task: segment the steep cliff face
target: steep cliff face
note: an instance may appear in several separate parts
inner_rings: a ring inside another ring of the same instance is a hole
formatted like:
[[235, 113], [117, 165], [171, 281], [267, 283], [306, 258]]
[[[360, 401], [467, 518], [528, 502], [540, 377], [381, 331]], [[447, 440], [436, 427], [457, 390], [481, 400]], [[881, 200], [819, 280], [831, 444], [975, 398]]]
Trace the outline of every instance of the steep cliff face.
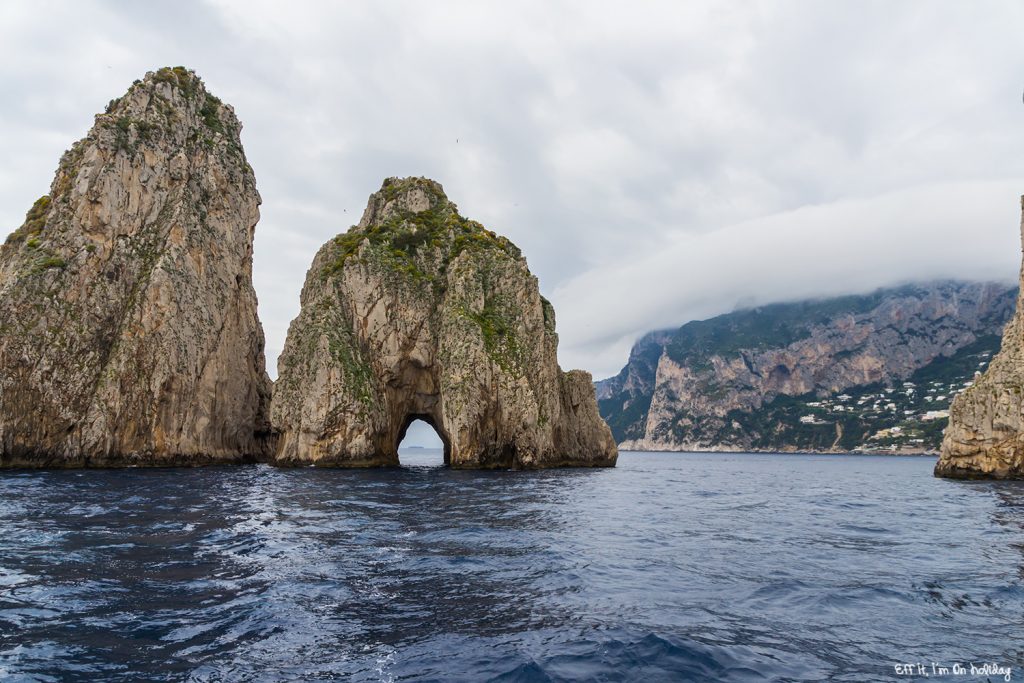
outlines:
[[[940, 457], [935, 469], [936, 476], [960, 478], [1024, 478], [1024, 289], [1022, 287], [1014, 314], [1003, 334], [1000, 350], [984, 373], [964, 392], [958, 396], [951, 406], [949, 425], [944, 435]], [[1024, 243], [1024, 215], [1022, 215], [1021, 236]], [[1021, 281], [1024, 286], [1024, 266], [1022, 266]], [[1024, 214], [1024, 197], [1022, 197], [1022, 214]]]
[[231, 108], [209, 93], [195, 74], [180, 67], [147, 74], [96, 118], [93, 128], [63, 156], [48, 195], [38, 200], [0, 250], [0, 466], [54, 467], [189, 464], [241, 461], [268, 454], [270, 384], [264, 368], [263, 339], [251, 277], [253, 236], [260, 200], [239, 140], [240, 125]]
[[280, 433], [277, 463], [340, 466], [397, 465], [397, 447], [412, 419], [420, 418], [434, 426], [445, 445], [445, 462], [454, 467], [614, 466], [617, 452], [609, 429], [599, 417], [590, 376], [582, 371], [562, 372], [557, 364], [554, 312], [514, 244], [461, 216], [437, 183], [423, 178], [387, 179], [380, 191], [372, 195], [360, 224], [321, 247], [307, 275], [301, 298], [301, 312], [291, 325], [279, 364], [272, 408], [273, 425]]
[[594, 383], [601, 414], [609, 424], [617, 441], [623, 441], [641, 434], [640, 427], [645, 421], [655, 389], [658, 366], [666, 345], [671, 341], [672, 332], [667, 330], [648, 333], [639, 339], [632, 348], [627, 364], [617, 376]]
[[[646, 337], [635, 349], [623, 373], [597, 385], [602, 410], [622, 448], [661, 450], [848, 450], [866, 439], [877, 420], [868, 414], [881, 399], [887, 407], [893, 387], [933, 363], [946, 359], [999, 332], [1012, 311], [1014, 290], [1003, 285], [944, 282], [829, 300], [767, 306], [685, 325], [678, 330]], [[877, 396], [866, 393], [860, 407], [836, 408], [839, 418], [818, 419], [807, 405], [855, 387], [877, 387]], [[806, 435], [779, 421], [784, 413], [792, 413], [792, 422], [805, 417]], [[788, 397], [805, 397], [799, 407], [784, 401]], [[907, 408], [943, 408], [915, 403]], [[935, 395], [951, 393], [946, 386]], [[755, 419], [770, 414], [773, 419]]]

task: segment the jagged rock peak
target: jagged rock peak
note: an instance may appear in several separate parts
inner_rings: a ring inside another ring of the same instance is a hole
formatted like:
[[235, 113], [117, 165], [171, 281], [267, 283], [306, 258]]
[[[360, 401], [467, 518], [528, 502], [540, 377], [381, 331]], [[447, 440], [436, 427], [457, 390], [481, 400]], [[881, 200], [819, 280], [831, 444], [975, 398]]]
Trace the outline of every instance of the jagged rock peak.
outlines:
[[[350, 257], [354, 256], [365, 240], [374, 246], [388, 245], [407, 268], [415, 269], [422, 276], [437, 276], [439, 270], [466, 249], [497, 249], [513, 258], [522, 260], [521, 251], [508, 239], [484, 228], [480, 223], [463, 217], [455, 204], [448, 199], [440, 183], [423, 177], [387, 178], [378, 192], [372, 193], [359, 223], [327, 244], [318, 258], [329, 273], [336, 273]], [[420, 247], [426, 247], [425, 251], [444, 255], [440, 262], [419, 264]], [[426, 265], [426, 270], [419, 269], [419, 265]]]
[[37, 201], [0, 250], [0, 466], [152, 465], [235, 461], [263, 457], [268, 451], [270, 384], [264, 369], [263, 340], [251, 279], [253, 238], [260, 199], [239, 139], [241, 127], [232, 109], [208, 92], [195, 73], [178, 66], [150, 72], [97, 116], [90, 132], [63, 155], [48, 194]]
[[389, 179], [371, 197], [359, 224], [325, 244], [314, 258], [303, 289], [300, 314], [291, 324], [280, 362], [271, 415], [275, 430], [280, 432], [277, 463], [341, 466], [397, 465], [397, 447], [412, 420], [419, 418], [434, 426], [445, 445], [445, 462], [455, 467], [611, 466], [617, 455], [610, 431], [599, 417], [590, 376], [583, 371], [561, 372], [556, 360], [557, 340], [553, 307], [542, 295], [517, 246], [460, 214], [438, 183], [424, 178]]
[[[1021, 283], [1014, 315], [1004, 330], [1000, 349], [983, 374], [977, 377], [971, 386], [955, 398], [950, 409], [950, 421], [944, 435], [940, 457], [934, 470], [937, 476], [956, 478], [1024, 479], [1024, 264], [1022, 264]], [[1022, 197], [1021, 239], [1024, 244], [1024, 197]]]
[[125, 95], [110, 101], [104, 113], [97, 116], [97, 121], [112, 121], [117, 129], [133, 138], [146, 138], [153, 134], [179, 134], [188, 137], [199, 135], [205, 145], [219, 138], [237, 140], [241, 127], [232, 107], [208, 91], [202, 79], [191, 70], [180, 66], [163, 68], [147, 73], [143, 79], [134, 82]]
[[372, 194], [359, 225], [364, 228], [374, 224], [382, 224], [391, 219], [432, 211], [458, 214], [457, 207], [449, 201], [440, 183], [423, 177], [396, 178], [391, 177], [384, 180], [381, 190]]

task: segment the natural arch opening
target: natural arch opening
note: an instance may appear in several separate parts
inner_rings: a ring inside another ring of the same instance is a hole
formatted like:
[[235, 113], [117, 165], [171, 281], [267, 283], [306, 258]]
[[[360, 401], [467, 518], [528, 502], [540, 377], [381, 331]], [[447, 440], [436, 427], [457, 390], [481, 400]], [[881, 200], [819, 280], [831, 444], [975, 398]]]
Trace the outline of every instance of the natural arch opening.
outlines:
[[438, 430], [432, 416], [424, 414], [415, 414], [407, 416], [399, 433], [396, 446], [400, 464], [404, 465], [427, 466], [450, 466], [450, 445], [442, 431]]

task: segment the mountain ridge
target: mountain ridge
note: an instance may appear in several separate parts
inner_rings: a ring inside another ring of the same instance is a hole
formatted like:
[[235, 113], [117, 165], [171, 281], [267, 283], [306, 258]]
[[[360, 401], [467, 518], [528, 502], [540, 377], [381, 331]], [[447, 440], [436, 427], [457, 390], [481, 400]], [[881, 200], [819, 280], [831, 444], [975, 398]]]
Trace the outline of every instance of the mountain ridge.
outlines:
[[[882, 399], [869, 398], [840, 418], [812, 419], [818, 406], [810, 405], [854, 387], [880, 387], [876, 394], [892, 389], [937, 360], [945, 362], [969, 346], [976, 355], [998, 351], [997, 338], [1013, 309], [1016, 288], [1005, 284], [942, 280], [880, 289], [868, 294], [773, 304], [738, 311], [643, 335], [631, 350], [630, 359], [619, 374], [595, 384], [601, 411], [621, 448], [643, 450], [780, 450], [839, 451], [873, 448], [885, 438], [871, 439], [884, 425], [899, 426], [890, 415], [872, 415], [864, 408]], [[904, 398], [897, 400], [901, 413], [914, 410], [921, 415], [940, 413], [949, 405], [926, 405]], [[928, 423], [923, 443], [900, 444], [904, 449], [931, 450], [938, 446], [934, 425]], [[829, 443], [803, 426], [821, 427], [827, 422], [835, 430]], [[779, 424], [763, 424], [759, 419], [772, 413]], [[801, 415], [798, 405], [789, 403], [803, 396]], [[871, 392], [858, 392], [857, 401]], [[978, 339], [988, 340], [975, 349]]]

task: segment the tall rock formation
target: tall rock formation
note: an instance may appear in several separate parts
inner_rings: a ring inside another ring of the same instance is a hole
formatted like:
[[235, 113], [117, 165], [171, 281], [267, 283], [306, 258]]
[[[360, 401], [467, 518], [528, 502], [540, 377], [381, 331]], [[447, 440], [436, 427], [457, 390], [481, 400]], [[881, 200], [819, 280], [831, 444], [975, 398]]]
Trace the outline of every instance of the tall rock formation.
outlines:
[[372, 195], [360, 224], [325, 244], [315, 257], [302, 290], [300, 315], [292, 322], [279, 362], [271, 418], [280, 435], [276, 463], [339, 466], [397, 465], [397, 448], [410, 422], [418, 417], [435, 427], [444, 444], [446, 464], [462, 468], [580, 466], [613, 466], [618, 455], [609, 429], [599, 417], [590, 376], [582, 371], [561, 372], [557, 360], [554, 308], [543, 297], [518, 248], [475, 222], [461, 217], [438, 183], [422, 178], [386, 179], [381, 190]]
[[[1024, 478], [1024, 286], [1017, 298], [1016, 311], [1004, 331], [1000, 350], [984, 373], [964, 392], [955, 399], [951, 407], [949, 425], [944, 435], [940, 458], [935, 467], [936, 476], [959, 478]], [[1024, 215], [1022, 215], [1021, 236], [1024, 243]], [[1024, 285], [1024, 264], [1020, 281]], [[1024, 197], [1022, 197], [1022, 214], [1024, 214]]]
[[93, 128], [63, 156], [48, 195], [38, 200], [0, 250], [0, 466], [50, 467], [195, 464], [244, 461], [268, 455], [270, 382], [264, 370], [263, 339], [251, 277], [253, 239], [260, 199], [239, 141], [240, 125], [231, 107], [211, 95], [194, 73], [179, 67], [147, 74], [96, 118]]
[[[1014, 306], [1015, 289], [1004, 284], [940, 281], [830, 299], [770, 305], [735, 312], [646, 335], [634, 347], [627, 365], [617, 376], [596, 384], [601, 411], [622, 448], [643, 450], [848, 451], [859, 447], [872, 448], [884, 443], [922, 450], [938, 446], [940, 414], [994, 348]], [[900, 426], [906, 439], [871, 438], [884, 429]], [[921, 433], [910, 437], [910, 427]]]

